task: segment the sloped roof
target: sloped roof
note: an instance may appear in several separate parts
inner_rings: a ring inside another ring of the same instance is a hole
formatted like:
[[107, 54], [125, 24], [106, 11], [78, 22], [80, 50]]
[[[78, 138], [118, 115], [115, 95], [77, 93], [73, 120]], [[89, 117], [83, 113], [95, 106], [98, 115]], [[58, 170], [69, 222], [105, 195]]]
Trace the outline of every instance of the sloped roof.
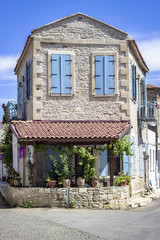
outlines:
[[42, 26], [31, 31], [33, 32], [30, 33], [33, 33], [38, 30], [48, 26], [52, 25], [56, 23], [58, 23], [64, 20], [66, 20], [73, 17], [78, 16], [83, 16], [92, 20], [100, 23], [113, 29], [122, 33], [123, 34], [128, 35], [127, 33], [119, 29], [112, 26], [101, 21], [87, 15], [83, 13], [78, 12], [78, 13], [73, 14], [68, 16], [61, 19], [59, 19], [57, 20]]
[[155, 88], [160, 89], [160, 86], [153, 85], [149, 84], [147, 84], [147, 89], [154, 89]]
[[17, 136], [19, 144], [31, 144], [35, 141], [38, 142], [42, 142], [46, 144], [67, 143], [100, 143], [104, 143], [110, 141], [114, 141], [122, 137], [130, 128], [130, 121], [43, 121], [37, 120], [39, 121], [12, 121], [10, 124], [10, 128], [13, 133]]

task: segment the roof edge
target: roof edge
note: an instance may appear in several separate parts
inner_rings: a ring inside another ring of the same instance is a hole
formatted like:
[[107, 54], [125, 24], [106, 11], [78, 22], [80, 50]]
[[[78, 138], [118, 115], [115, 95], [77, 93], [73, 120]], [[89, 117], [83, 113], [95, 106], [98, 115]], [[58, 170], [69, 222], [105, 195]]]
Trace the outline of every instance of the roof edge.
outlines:
[[30, 34], [27, 38], [25, 45], [20, 56], [17, 61], [17, 63], [14, 69], [15, 74], [16, 73], [21, 60], [29, 44], [31, 40], [31, 36]]
[[132, 48], [134, 45], [134, 50], [137, 52], [144, 67], [146, 72], [149, 72], [149, 69], [143, 57], [142, 56], [142, 55], [135, 40], [134, 39], [130, 39], [129, 37], [128, 41], [131, 43], [133, 43], [133, 46], [131, 45]]
[[44, 25], [38, 28], [32, 30], [31, 33], [33, 33], [38, 30], [48, 26], [56, 23], [70, 18], [78, 15], [84, 16], [90, 19], [98, 22], [112, 28], [113, 29], [118, 31], [122, 33], [123, 34], [127, 35], [128, 37], [128, 33], [125, 32], [106, 23], [99, 20], [90, 16], [89, 16], [86, 14], [79, 12], [76, 13], [63, 18], [57, 20]]

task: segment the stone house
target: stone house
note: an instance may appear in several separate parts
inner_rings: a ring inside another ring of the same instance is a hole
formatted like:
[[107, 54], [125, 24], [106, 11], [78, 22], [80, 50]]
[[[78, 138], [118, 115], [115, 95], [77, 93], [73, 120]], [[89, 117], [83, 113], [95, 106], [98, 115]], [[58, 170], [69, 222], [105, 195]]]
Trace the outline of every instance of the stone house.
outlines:
[[[79, 145], [102, 145], [118, 139], [127, 134], [134, 143], [132, 147], [134, 155], [131, 157], [124, 155], [123, 162], [119, 159], [115, 158], [112, 165], [111, 157], [106, 151], [99, 157], [93, 148], [93, 155], [97, 156], [96, 167], [99, 176], [103, 179], [108, 179], [112, 171], [116, 175], [123, 170], [131, 175], [131, 180], [132, 194], [141, 194], [148, 185], [148, 160], [147, 155], [148, 129], [143, 123], [147, 120], [145, 109], [147, 109], [146, 100], [146, 74], [149, 70], [141, 54], [135, 41], [128, 36], [128, 34], [107, 24], [81, 13], [77, 13], [33, 30], [27, 40], [21, 55], [14, 70], [17, 76], [18, 96], [18, 121], [11, 122], [10, 127], [13, 133], [14, 151], [14, 165], [16, 170], [20, 171], [22, 178], [22, 184], [27, 185], [26, 157], [18, 156], [17, 145], [20, 146], [28, 145], [32, 155], [32, 161], [35, 163], [34, 168], [34, 183], [40, 185], [44, 180], [48, 164], [42, 154], [38, 153], [36, 157], [32, 146], [33, 142], [42, 143], [50, 145], [65, 144], [71, 143]], [[150, 118], [154, 119], [154, 114], [151, 114]]]

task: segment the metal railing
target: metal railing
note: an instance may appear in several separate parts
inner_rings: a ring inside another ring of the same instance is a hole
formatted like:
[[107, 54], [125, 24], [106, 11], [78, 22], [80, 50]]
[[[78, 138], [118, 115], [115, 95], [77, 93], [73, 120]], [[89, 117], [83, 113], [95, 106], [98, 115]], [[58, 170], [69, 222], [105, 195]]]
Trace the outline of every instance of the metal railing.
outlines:
[[138, 114], [140, 119], [145, 120], [156, 120], [155, 109], [155, 103], [148, 103], [145, 105], [141, 105], [139, 106], [139, 110]]
[[13, 102], [9, 101], [6, 106], [7, 110], [8, 121], [14, 120], [17, 119], [17, 114], [18, 116], [17, 111], [17, 102]]

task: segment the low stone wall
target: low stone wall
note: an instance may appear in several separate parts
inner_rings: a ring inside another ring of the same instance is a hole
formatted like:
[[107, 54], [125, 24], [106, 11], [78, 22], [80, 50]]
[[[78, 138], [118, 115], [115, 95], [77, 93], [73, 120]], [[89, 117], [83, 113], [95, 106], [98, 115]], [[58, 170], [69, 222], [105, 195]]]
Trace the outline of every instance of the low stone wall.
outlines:
[[[129, 186], [123, 187], [112, 187], [90, 188], [70, 188], [70, 202], [74, 203], [75, 208], [97, 208], [104, 209], [102, 208], [111, 209], [125, 209], [128, 207], [129, 195]], [[10, 205], [15, 206], [22, 206], [22, 204], [32, 201], [35, 207], [66, 207], [67, 193], [67, 188], [35, 188], [31, 187], [25, 188], [24, 187], [16, 188], [8, 186], [8, 201]]]

